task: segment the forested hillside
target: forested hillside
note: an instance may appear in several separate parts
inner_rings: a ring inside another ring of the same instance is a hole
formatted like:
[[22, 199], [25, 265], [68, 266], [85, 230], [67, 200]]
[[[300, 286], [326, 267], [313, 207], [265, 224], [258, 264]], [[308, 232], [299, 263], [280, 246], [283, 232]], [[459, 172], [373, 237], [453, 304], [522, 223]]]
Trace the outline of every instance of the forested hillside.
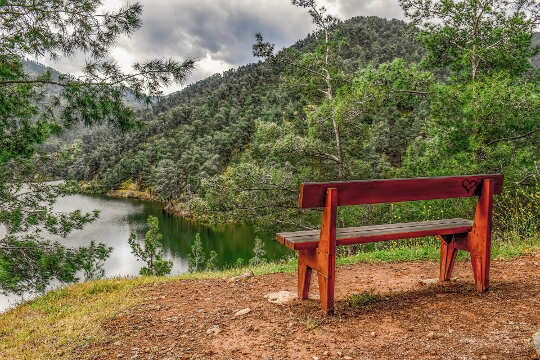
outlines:
[[[266, 54], [266, 60], [207, 78], [163, 99], [141, 117], [140, 126], [128, 132], [103, 127], [86, 136], [56, 155], [55, 175], [91, 183], [93, 191], [104, 192], [133, 185], [185, 210], [199, 220], [219, 222], [238, 221], [251, 223], [267, 228], [309, 228], [317, 225], [319, 214], [299, 211], [296, 207], [298, 184], [303, 181], [428, 176], [496, 172], [505, 173], [506, 186], [495, 211], [496, 233], [522, 237], [537, 236], [538, 203], [533, 200], [538, 194], [538, 130], [540, 106], [537, 70], [531, 68], [531, 38], [521, 37], [515, 46], [521, 51], [501, 47], [501, 40], [485, 47], [489, 60], [479, 60], [471, 67], [459, 48], [451, 44], [440, 46], [443, 38], [432, 39], [429, 32], [419, 33], [400, 21], [369, 17], [356, 17], [332, 26], [332, 40], [325, 45], [332, 50], [332, 59], [328, 66], [332, 79], [327, 84], [333, 92], [321, 90], [316, 66], [321, 66], [321, 53], [325, 48], [319, 32], [276, 54]], [[343, 225], [422, 220], [445, 217], [471, 216], [473, 205], [462, 201], [436, 201], [429, 204], [421, 202], [405, 206], [384, 205], [342, 210], [339, 217]], [[272, 49], [261, 37], [258, 42], [259, 49]]]
[[[151, 187], [163, 189], [163, 197], [178, 199], [200, 193], [201, 180], [222, 172], [233, 158], [238, 157], [246, 148], [252, 139], [256, 121], [279, 123], [305, 117], [304, 108], [306, 103], [296, 87], [282, 83], [281, 69], [264, 62], [260, 62], [209, 77], [161, 100], [150, 113], [144, 114], [140, 129], [125, 133], [107, 127], [83, 137], [75, 162], [66, 168], [68, 177], [80, 180], [97, 180], [102, 192], [119, 186], [128, 179], [138, 183], [143, 188]], [[340, 52], [348, 75], [369, 64], [378, 64], [400, 57], [410, 61], [418, 61], [421, 56], [421, 47], [411, 36], [405, 23], [395, 20], [387, 20], [375, 17], [357, 17], [336, 26], [348, 43]], [[309, 52], [315, 47], [312, 35], [292, 46], [302, 52]], [[162, 183], [174, 180], [175, 185]]]

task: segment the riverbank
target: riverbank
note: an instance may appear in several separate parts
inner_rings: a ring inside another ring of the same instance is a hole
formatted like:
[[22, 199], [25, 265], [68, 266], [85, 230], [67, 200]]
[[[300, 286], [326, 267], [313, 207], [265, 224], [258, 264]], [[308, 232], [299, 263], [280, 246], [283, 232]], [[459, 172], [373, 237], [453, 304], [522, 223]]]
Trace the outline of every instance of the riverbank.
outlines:
[[133, 199], [147, 201], [152, 201], [161, 203], [163, 211], [171, 215], [176, 216], [182, 217], [186, 219], [191, 219], [189, 211], [184, 207], [168, 202], [161, 201], [151, 194], [147, 192], [142, 191], [130, 190], [126, 190], [121, 189], [117, 190], [111, 190], [105, 194], [107, 197], [121, 199]]
[[[163, 211], [171, 215], [182, 217], [186, 219], [191, 219], [190, 213], [187, 207], [182, 204], [176, 204], [171, 202], [167, 202], [160, 199], [149, 189], [140, 189], [138, 185], [129, 180], [120, 185], [119, 189], [112, 189], [103, 194], [109, 198], [124, 199], [131, 199], [157, 202], [162, 204]], [[90, 182], [79, 182], [79, 188], [81, 189], [81, 193], [88, 195], [92, 195], [96, 194], [96, 190], [100, 186]]]
[[[512, 330], [514, 335], [504, 346], [515, 354], [529, 354], [531, 350], [526, 341], [531, 326], [540, 324], [537, 313], [540, 263], [540, 244], [512, 248], [495, 246], [493, 253], [492, 290], [484, 295], [475, 294], [469, 260], [461, 256], [456, 266], [457, 283], [447, 287], [435, 285], [419, 286], [421, 279], [437, 277], [438, 271], [438, 249], [434, 247], [376, 251], [338, 259], [337, 284], [337, 316], [327, 319], [320, 317], [317, 302], [301, 303], [297, 301], [282, 306], [269, 303], [264, 297], [266, 293], [283, 290], [294, 291], [296, 284], [296, 261], [292, 261], [217, 272], [186, 274], [175, 277], [140, 277], [133, 279], [99, 280], [77, 284], [54, 291], [3, 314], [0, 318], [0, 358], [19, 359], [71, 359], [148, 358], [185, 357], [218, 358], [229, 357], [254, 358], [277, 355], [281, 358], [290, 358], [297, 350], [302, 355], [337, 358], [338, 352], [348, 356], [348, 351], [368, 346], [383, 358], [390, 357], [393, 347], [384, 346], [405, 335], [411, 342], [407, 347], [411, 352], [403, 359], [427, 355], [434, 347], [449, 346], [449, 323], [455, 333], [472, 341], [461, 344], [463, 356], [481, 357], [479, 351], [487, 351], [488, 359], [504, 357], [495, 355], [502, 347], [483, 335], [495, 331], [501, 337]], [[367, 307], [349, 308], [344, 296], [371, 290], [381, 295], [382, 303]], [[226, 279], [250, 270], [256, 276], [233, 282]], [[311, 338], [310, 342], [294, 341], [286, 344], [280, 334], [287, 331], [289, 339]], [[234, 311], [249, 307], [251, 312], [244, 317], [233, 318]], [[340, 334], [339, 341], [332, 346], [324, 334]], [[422, 323], [429, 322], [419, 330], [415, 324], [419, 317], [423, 317]], [[494, 324], [487, 309], [497, 316], [501, 324]], [[370, 344], [361, 339], [374, 332]], [[505, 322], [512, 315], [515, 326]], [[432, 332], [441, 338], [429, 339]], [[396, 315], [400, 320], [391, 326]], [[206, 331], [216, 325], [218, 330]], [[358, 344], [349, 342], [358, 338]], [[422, 260], [411, 262], [405, 259]]]

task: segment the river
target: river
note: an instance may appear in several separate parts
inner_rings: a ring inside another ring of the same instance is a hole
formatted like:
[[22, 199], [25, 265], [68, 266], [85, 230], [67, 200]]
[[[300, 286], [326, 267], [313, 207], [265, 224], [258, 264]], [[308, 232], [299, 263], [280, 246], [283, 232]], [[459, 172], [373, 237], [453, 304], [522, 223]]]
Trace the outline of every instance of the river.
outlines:
[[[164, 213], [160, 203], [128, 199], [115, 199], [99, 196], [75, 195], [58, 199], [55, 208], [59, 211], [70, 211], [78, 209], [89, 211], [96, 209], [100, 211], [99, 219], [80, 230], [72, 233], [67, 238], [53, 237], [67, 246], [77, 247], [89, 244], [93, 240], [113, 247], [113, 252], [104, 264], [105, 278], [137, 276], [142, 263], [133, 256], [127, 240], [133, 231], [141, 241], [144, 237], [146, 220], [151, 214], [159, 219], [160, 231], [163, 235], [163, 246], [165, 253], [165, 258], [173, 262], [172, 275], [188, 272], [188, 258], [196, 234], [199, 232], [205, 253], [213, 250], [218, 254], [216, 264], [221, 269], [233, 266], [240, 257], [246, 262], [253, 256], [254, 239], [256, 235], [252, 227], [244, 225], [227, 225], [212, 227], [194, 223], [185, 219]], [[256, 234], [263, 242], [267, 260], [274, 261], [292, 254], [286, 248], [275, 241], [274, 234]], [[8, 296], [0, 295], [0, 311], [4, 311], [22, 299], [18, 296]]]

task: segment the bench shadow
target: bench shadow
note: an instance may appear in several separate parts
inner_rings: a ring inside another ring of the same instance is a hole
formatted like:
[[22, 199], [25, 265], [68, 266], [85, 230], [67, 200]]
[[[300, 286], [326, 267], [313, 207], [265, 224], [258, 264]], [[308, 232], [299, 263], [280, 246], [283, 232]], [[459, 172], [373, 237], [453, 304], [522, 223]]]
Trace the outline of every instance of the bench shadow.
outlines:
[[[523, 281], [493, 281], [488, 291], [483, 293], [478, 293], [473, 282], [457, 281], [449, 283], [425, 285], [419, 285], [419, 288], [397, 292], [385, 293], [379, 293], [380, 299], [373, 303], [352, 307], [348, 305], [345, 299], [337, 299], [335, 303], [335, 310], [334, 315], [344, 319], [361, 317], [365, 315], [377, 313], [381, 316], [393, 314], [397, 311], [401, 312], [416, 308], [420, 305], [425, 306], [431, 302], [434, 306], [444, 302], [444, 307], [465, 307], [480, 303], [485, 305], [490, 304], [494, 305], [514, 299], [520, 301], [524, 301], [528, 298], [536, 298], [538, 291]], [[301, 301], [297, 299], [296, 306], [301, 313], [306, 312], [312, 315], [320, 311], [319, 302], [316, 298]], [[359, 293], [351, 292], [346, 295], [354, 295]]]

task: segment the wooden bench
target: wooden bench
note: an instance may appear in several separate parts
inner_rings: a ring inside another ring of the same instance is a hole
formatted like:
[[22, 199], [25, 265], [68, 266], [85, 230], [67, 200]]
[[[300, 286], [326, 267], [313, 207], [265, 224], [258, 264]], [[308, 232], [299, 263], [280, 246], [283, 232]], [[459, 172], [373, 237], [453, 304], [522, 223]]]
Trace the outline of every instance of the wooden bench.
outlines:
[[[449, 281], [458, 249], [470, 252], [474, 277], [477, 290], [481, 292], [487, 290], [489, 282], [490, 252], [491, 244], [491, 223], [493, 195], [501, 193], [503, 185], [503, 174], [462, 176], [358, 181], [318, 183], [303, 183], [300, 188], [299, 208], [324, 208], [322, 217], [320, 230], [277, 233], [276, 237], [279, 242], [292, 249], [298, 251], [298, 296], [302, 299], [308, 298], [312, 269], [317, 271], [321, 305], [322, 310], [327, 314], [333, 312], [334, 296], [336, 246], [429, 236], [437, 236], [441, 239], [440, 281]], [[344, 228], [336, 228], [337, 206], [339, 206], [467, 197], [478, 196], [474, 220], [462, 219], [450, 219]]]

